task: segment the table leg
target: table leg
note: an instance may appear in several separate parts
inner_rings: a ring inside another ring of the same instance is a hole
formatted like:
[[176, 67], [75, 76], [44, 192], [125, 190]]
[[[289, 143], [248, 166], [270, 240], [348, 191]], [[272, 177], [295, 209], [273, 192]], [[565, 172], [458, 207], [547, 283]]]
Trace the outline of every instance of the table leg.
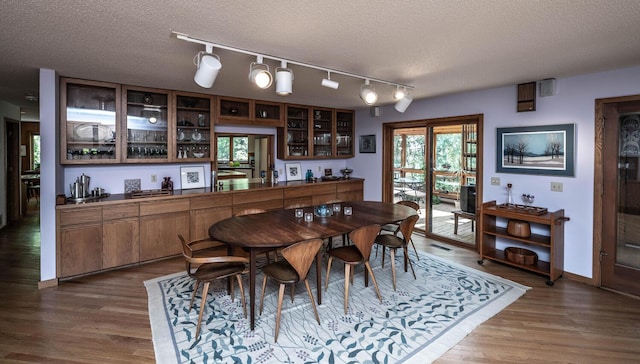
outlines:
[[458, 230], [458, 223], [459, 215], [455, 213], [454, 214], [454, 234], [456, 234], [457, 236]]
[[322, 289], [321, 268], [322, 261], [321, 260], [321, 253], [322, 249], [317, 253], [316, 258], [316, 272], [317, 280], [316, 284], [317, 294], [317, 304], [320, 305], [322, 304], [322, 298], [321, 293]]
[[249, 286], [250, 292], [249, 290], [250, 300], [249, 298], [250, 304], [250, 329], [254, 331], [255, 325], [255, 291], [256, 269], [256, 249], [250, 249], [250, 267], [249, 278], [250, 282]]

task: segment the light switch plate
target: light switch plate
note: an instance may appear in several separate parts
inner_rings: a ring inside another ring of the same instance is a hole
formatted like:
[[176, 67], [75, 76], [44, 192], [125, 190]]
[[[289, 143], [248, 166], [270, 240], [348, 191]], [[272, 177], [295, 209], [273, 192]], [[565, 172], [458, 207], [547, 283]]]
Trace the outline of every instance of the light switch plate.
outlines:
[[491, 177], [491, 185], [498, 186], [500, 186], [500, 178], [498, 177]]

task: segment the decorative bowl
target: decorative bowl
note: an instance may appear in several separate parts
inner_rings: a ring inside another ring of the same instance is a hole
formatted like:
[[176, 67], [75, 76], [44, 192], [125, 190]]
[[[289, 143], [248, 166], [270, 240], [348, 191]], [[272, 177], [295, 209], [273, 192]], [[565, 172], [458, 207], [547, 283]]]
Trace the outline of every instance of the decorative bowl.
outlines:
[[204, 155], [205, 154], [200, 152], [198, 153], [193, 153], [194, 157], [197, 158], [202, 158]]

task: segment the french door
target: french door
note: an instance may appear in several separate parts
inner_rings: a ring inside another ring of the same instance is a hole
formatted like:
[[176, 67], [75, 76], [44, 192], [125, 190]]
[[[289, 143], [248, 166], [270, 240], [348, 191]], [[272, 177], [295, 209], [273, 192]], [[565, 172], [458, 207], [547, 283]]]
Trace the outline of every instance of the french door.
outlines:
[[476, 248], [477, 229], [475, 219], [475, 207], [482, 201], [481, 186], [481, 143], [482, 115], [477, 115], [392, 123], [383, 124], [383, 202], [397, 202], [401, 200], [412, 200], [420, 205], [420, 217], [415, 229], [423, 232], [427, 237], [461, 246]]

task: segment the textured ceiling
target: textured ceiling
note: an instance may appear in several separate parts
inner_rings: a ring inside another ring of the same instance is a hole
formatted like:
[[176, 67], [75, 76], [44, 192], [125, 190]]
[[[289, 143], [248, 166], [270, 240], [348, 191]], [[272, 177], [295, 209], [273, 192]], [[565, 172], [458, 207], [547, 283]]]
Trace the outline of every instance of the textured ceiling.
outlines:
[[[22, 120], [37, 120], [37, 104], [25, 101], [25, 93], [38, 91], [38, 68], [53, 69], [63, 76], [163, 88], [286, 102], [355, 109], [364, 107], [357, 94], [362, 80], [336, 75], [331, 78], [341, 83], [338, 90], [320, 87], [324, 72], [290, 65], [294, 73], [293, 96], [275, 96], [274, 87], [265, 91], [252, 88], [247, 79], [249, 64], [256, 58], [233, 52], [213, 49], [221, 58], [224, 67], [212, 89], [200, 89], [193, 81], [193, 56], [205, 47], [170, 37], [172, 30], [217, 43], [347, 72], [414, 86], [413, 98], [423, 98], [463, 91], [507, 85], [553, 77], [564, 77], [640, 64], [640, 0], [577, 0], [567, 1], [475, 0], [471, 1], [439, 0], [365, 1], [359, 0], [237, 1], [201, 1], [116, 0], [54, 1], [0, 0], [2, 19], [0, 23], [0, 98], [28, 110]], [[391, 103], [392, 87], [376, 84], [381, 104]], [[275, 69], [277, 62], [267, 62]]]

